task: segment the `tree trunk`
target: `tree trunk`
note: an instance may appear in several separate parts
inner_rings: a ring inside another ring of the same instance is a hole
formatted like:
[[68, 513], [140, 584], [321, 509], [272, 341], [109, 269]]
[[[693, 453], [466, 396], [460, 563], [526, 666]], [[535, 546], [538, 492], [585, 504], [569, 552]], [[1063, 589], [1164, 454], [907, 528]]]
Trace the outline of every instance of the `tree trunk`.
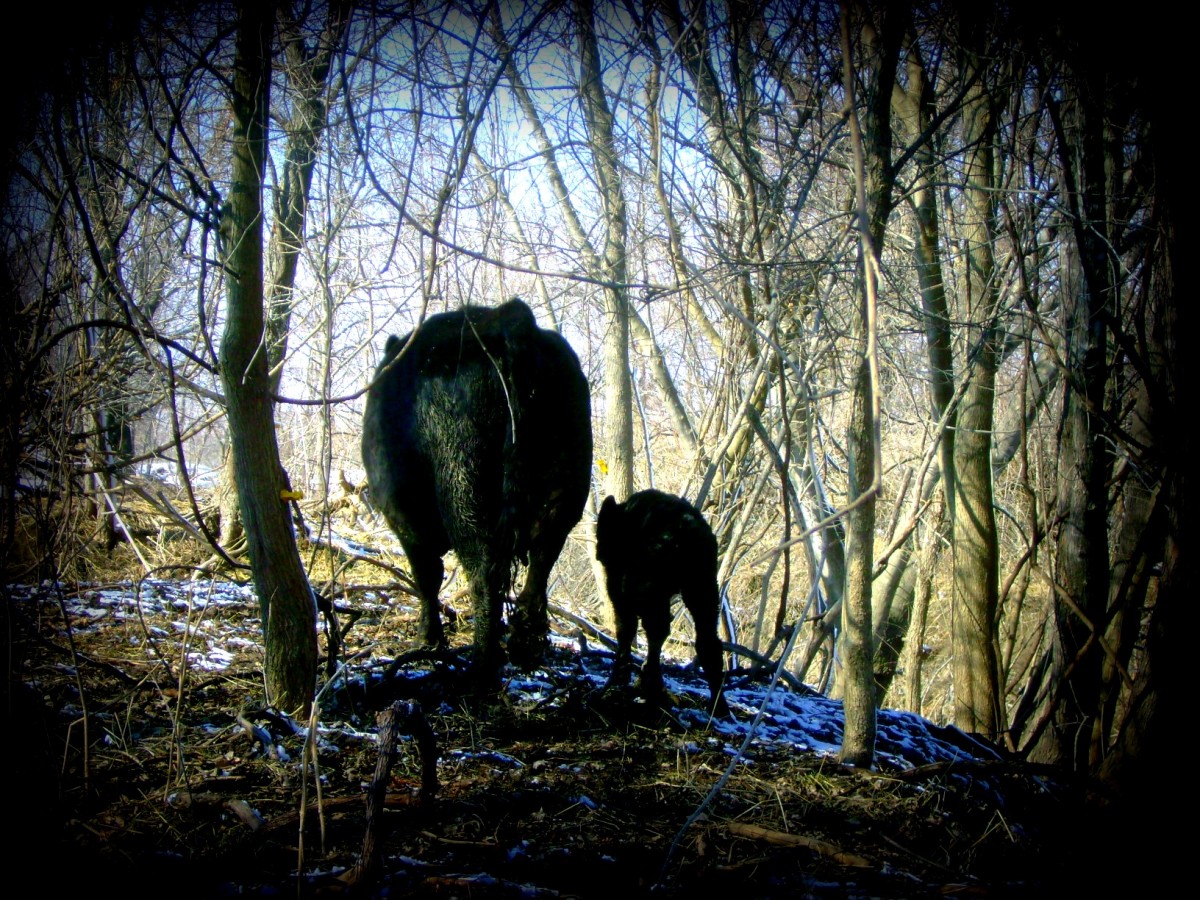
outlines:
[[227, 313], [219, 360], [226, 402], [238, 493], [254, 581], [259, 600], [266, 650], [265, 675], [267, 702], [288, 712], [305, 716], [311, 704], [317, 668], [315, 601], [300, 560], [286, 502], [280, 496], [288, 486], [275, 439], [274, 408], [267, 357], [262, 351], [264, 335], [264, 292], [262, 238], [262, 183], [266, 152], [270, 75], [271, 8], [247, 2], [240, 9], [231, 103], [234, 120], [233, 163], [229, 201], [223, 216], [224, 259], [227, 269]]
[[[287, 352], [297, 270], [303, 244], [309, 196], [317, 149], [327, 124], [326, 91], [332, 56], [342, 39], [350, 11], [347, 0], [334, 0], [328, 7], [325, 27], [311, 53], [305, 46], [300, 25], [287, 14], [280, 15], [289, 87], [295, 95], [292, 113], [285, 126], [287, 137], [280, 180], [275, 196], [273, 222], [266, 262], [265, 301], [265, 338], [271, 393], [278, 393]], [[232, 457], [227, 455], [220, 478], [220, 545], [230, 556], [242, 554], [244, 529], [238, 502], [226, 502], [236, 491], [236, 478]], [[215, 554], [208, 563], [215, 564], [221, 557]]]
[[855, 507], [846, 516], [846, 577], [842, 618], [841, 653], [843, 672], [841, 687], [845, 716], [845, 729], [840, 757], [844, 762], [860, 766], [872, 765], [876, 730], [876, 699], [873, 664], [872, 585], [876, 496], [873, 418], [871, 413], [872, 391], [868, 362], [864, 354], [854, 381], [853, 407], [847, 440], [850, 473], [848, 493]]
[[[907, 86], [893, 86], [892, 107], [909, 140], [922, 141], [913, 152], [916, 173], [909, 197], [914, 221], [913, 259], [921, 297], [926, 353], [930, 369], [929, 390], [931, 418], [942, 425], [938, 436], [940, 465], [928, 484], [930, 496], [939, 479], [945, 499], [944, 514], [937, 516], [938, 533], [930, 533], [934, 546], [952, 531], [954, 514], [954, 462], [957, 410], [953, 407], [955, 380], [951, 320], [942, 267], [941, 231], [936, 186], [943, 173], [928, 130], [937, 109], [932, 85], [927, 78], [919, 46], [914, 41], [907, 49]], [[911, 671], [907, 686], [910, 708], [919, 711], [921, 650], [930, 594], [928, 573], [918, 574], [914, 560], [928, 555], [925, 550], [914, 552], [911, 544], [897, 552], [887, 573], [896, 595], [887, 605], [889, 621], [876, 627], [884, 636], [877, 646], [875, 668], [882, 703], [904, 651], [910, 625], [916, 630], [916, 645], [907, 656]], [[912, 614], [919, 601], [920, 608], [915, 619]]]
[[266, 306], [267, 349], [273, 389], [277, 391], [287, 350], [299, 258], [303, 246], [311, 184], [319, 146], [327, 123], [326, 92], [332, 57], [341, 40], [351, 10], [347, 0], [332, 0], [329, 5], [325, 27], [311, 52], [305, 45], [301, 25], [286, 14], [280, 16], [289, 91], [293, 96], [292, 114], [284, 125], [287, 138], [280, 181], [276, 191], [272, 231], [269, 245]]
[[998, 666], [999, 551], [994, 506], [991, 458], [996, 374], [999, 357], [997, 306], [999, 301], [992, 248], [995, 236], [994, 101], [980, 68], [981, 53], [972, 48], [964, 50], [961, 68], [966, 94], [963, 106], [963, 125], [966, 220], [963, 228], [967, 294], [960, 306], [960, 316], [972, 324], [963, 376], [968, 381], [957, 416], [952, 478], [953, 566], [952, 632], [955, 724], [961, 729], [996, 738], [1005, 726]]
[[873, 667], [872, 588], [876, 502], [880, 476], [878, 361], [875, 343], [879, 262], [891, 203], [894, 175], [891, 156], [890, 104], [906, 14], [902, 8], [884, 10], [881, 35], [868, 17], [862, 24], [862, 42], [865, 67], [863, 117], [861, 134], [855, 100], [849, 9], [843, 5], [841, 23], [844, 81], [855, 160], [855, 214], [859, 236], [858, 315], [852, 318], [852, 341], [860, 357], [853, 383], [852, 408], [847, 438], [849, 512], [846, 517], [846, 584], [842, 619], [843, 697], [845, 724], [840, 759], [862, 767], [873, 763], [876, 732], [876, 700]]
[[1065, 248], [1062, 318], [1067, 373], [1058, 441], [1058, 522], [1055, 571], [1056, 593], [1056, 669], [1065, 679], [1052, 726], [1045, 735], [1052, 743], [1037, 754], [1085, 771], [1098, 765], [1103, 753], [1099, 724], [1102, 655], [1093, 629], [1104, 628], [1110, 587], [1108, 532], [1108, 479], [1111, 466], [1105, 432], [1105, 393], [1108, 380], [1106, 318], [1115, 312], [1116, 288], [1108, 258], [1111, 237], [1106, 199], [1108, 192], [1104, 138], [1105, 116], [1103, 77], [1076, 71], [1064, 86], [1059, 154], [1063, 172], [1064, 200], [1071, 215], [1073, 233]]
[[613, 119], [606, 98], [590, 0], [576, 0], [575, 7], [580, 43], [580, 91], [600, 195], [605, 232], [602, 275], [605, 280], [603, 357], [605, 380], [605, 443], [604, 458], [608, 467], [607, 492], [622, 502], [633, 492], [633, 432], [632, 385], [629, 367], [630, 318], [627, 282], [626, 255], [627, 216], [614, 137]]
[[[917, 172], [910, 195], [916, 228], [913, 245], [913, 259], [920, 289], [926, 341], [926, 351], [930, 367], [930, 396], [932, 413], [936, 421], [941, 421], [951, 404], [955, 390], [951, 327], [951, 320], [942, 269], [939, 218], [936, 191], [939, 164], [930, 137], [926, 138], [913, 154]], [[916, 140], [926, 133], [936, 111], [932, 87], [927, 80], [918, 46], [908, 48], [908, 84], [906, 89], [896, 85], [893, 90], [892, 104], [898, 119], [911, 139]], [[953, 484], [955, 413], [951, 411], [941, 430], [940, 441], [941, 471], [944, 485]], [[948, 503], [953, 503], [953, 491], [945, 490]]]
[[1098, 769], [1101, 778], [1117, 789], [1131, 820], [1146, 824], [1138, 841], [1148, 854], [1162, 852], [1179, 859], [1191, 846], [1187, 829], [1179, 829], [1174, 819], [1160, 815], [1163, 799], [1179, 789], [1177, 776], [1183, 726], [1193, 707], [1191, 656], [1197, 571], [1194, 480], [1192, 474], [1198, 450], [1194, 427], [1195, 381], [1190, 358], [1190, 336], [1196, 324], [1193, 301], [1181, 295], [1177, 279], [1177, 217], [1183, 204], [1184, 184], [1191, 165], [1186, 123], [1178, 118], [1168, 86], [1151, 78], [1144, 87], [1154, 172], [1153, 221], [1156, 233], [1148, 255], [1152, 266], [1144, 321], [1154, 401], [1150, 422], [1153, 441], [1145, 455], [1163, 466], [1159, 490], [1165, 512], [1161, 538], [1155, 542], [1162, 550], [1161, 567], [1146, 637], [1144, 663], [1137, 675], [1129, 713], [1113, 747]]

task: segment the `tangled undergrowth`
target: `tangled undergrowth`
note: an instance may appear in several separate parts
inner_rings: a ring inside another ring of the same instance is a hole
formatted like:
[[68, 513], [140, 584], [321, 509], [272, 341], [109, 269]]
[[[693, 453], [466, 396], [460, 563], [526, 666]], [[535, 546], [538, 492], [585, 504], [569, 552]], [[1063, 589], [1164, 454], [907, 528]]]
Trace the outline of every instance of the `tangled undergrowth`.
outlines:
[[[191, 897], [317, 895], [489, 897], [687, 896], [727, 891], [732, 897], [1050, 896], [1095, 880], [1112, 886], [1113, 861], [1096, 856], [1106, 813], [1088, 786], [1012, 762], [997, 761], [854, 770], [827, 755], [767, 742], [751, 743], [745, 754], [709, 729], [683, 727], [698, 720], [601, 691], [570, 649], [556, 646], [536, 697], [505, 691], [482, 696], [458, 689], [453, 665], [394, 665], [414, 630], [412, 612], [381, 591], [362, 591], [354, 606], [363, 614], [346, 633], [347, 668], [322, 695], [314, 767], [303, 768], [306, 729], [255, 705], [260, 688], [257, 605], [248, 591], [217, 592], [200, 584], [168, 590], [161, 584], [6, 589], [10, 657], [5, 771], [13, 783], [9, 877], [31, 878], [53, 893], [74, 889]], [[398, 697], [417, 697], [437, 746], [437, 795], [421, 794], [422, 754], [405, 738], [387, 775], [385, 810], [375, 821], [379, 869], [349, 885], [367, 833], [365, 793], [377, 769], [376, 713]], [[100, 604], [106, 590], [130, 602]]]

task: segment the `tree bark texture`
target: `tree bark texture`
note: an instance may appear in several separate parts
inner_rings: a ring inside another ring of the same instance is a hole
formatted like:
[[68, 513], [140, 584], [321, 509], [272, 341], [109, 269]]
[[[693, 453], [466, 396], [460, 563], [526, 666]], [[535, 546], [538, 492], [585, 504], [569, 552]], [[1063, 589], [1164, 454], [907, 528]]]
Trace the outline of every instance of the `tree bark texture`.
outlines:
[[240, 11], [231, 103], [234, 121], [232, 182], [222, 224], [227, 281], [226, 321], [219, 354], [239, 500], [255, 587], [258, 594], [266, 649], [265, 681], [268, 703], [291, 713], [306, 715], [313, 695], [317, 659], [315, 602], [299, 557], [288, 509], [280, 493], [288, 487], [276, 444], [271, 380], [264, 345], [264, 310], [262, 184], [267, 141], [272, 8], [246, 2]]
[[844, 81], [846, 88], [851, 139], [855, 143], [856, 221], [859, 237], [858, 314], [852, 317], [852, 342], [859, 357], [856, 365], [847, 438], [849, 469], [847, 494], [851, 509], [846, 518], [846, 582], [842, 619], [843, 698], [845, 725], [840, 759], [859, 766], [873, 763], [876, 732], [876, 693], [873, 667], [872, 586], [876, 508], [879, 480], [879, 404], [875, 336], [879, 261], [892, 200], [893, 174], [891, 155], [891, 98], [907, 12], [899, 8], [883, 10], [881, 30], [877, 31], [868, 10], [861, 24], [864, 93], [861, 134], [854, 102], [854, 71], [850, 33], [851, 10], [843, 5], [841, 20]]
[[633, 400], [629, 361], [630, 319], [626, 262], [627, 216], [614, 137], [613, 117], [605, 95], [602, 70], [594, 25], [592, 0], [575, 0], [580, 46], [580, 91], [600, 195], [605, 237], [602, 265], [604, 308], [605, 441], [604, 457], [608, 467], [607, 492], [622, 502], [633, 493]]
[[952, 630], [955, 725], [964, 730], [996, 738], [1005, 725], [998, 665], [999, 550], [993, 499], [992, 449], [996, 375], [1000, 353], [997, 317], [998, 294], [992, 245], [995, 238], [995, 188], [994, 167], [995, 102], [979, 65], [983, 54], [970, 47], [964, 51], [961, 69], [966, 91], [963, 107], [963, 125], [966, 216], [963, 231], [966, 247], [966, 296], [960, 301], [960, 318], [970, 323], [962, 377], [968, 382], [957, 414], [952, 478], [953, 568]]
[[1045, 737], [1052, 743], [1040, 749], [1039, 755], [1084, 771], [1098, 763], [1103, 751], [1099, 725], [1102, 654], [1093, 631], [1105, 623], [1110, 585], [1108, 533], [1108, 480], [1112, 462], [1105, 448], [1105, 394], [1108, 380], [1106, 318], [1114, 312], [1116, 286], [1108, 257], [1111, 234], [1106, 206], [1107, 186], [1104, 130], [1103, 77], [1077, 72], [1065, 82], [1059, 153], [1064, 176], [1064, 201], [1072, 222], [1072, 236], [1065, 248], [1062, 320], [1066, 368], [1058, 442], [1058, 494], [1055, 579], [1057, 587], [1055, 669], [1065, 680], [1053, 722]]

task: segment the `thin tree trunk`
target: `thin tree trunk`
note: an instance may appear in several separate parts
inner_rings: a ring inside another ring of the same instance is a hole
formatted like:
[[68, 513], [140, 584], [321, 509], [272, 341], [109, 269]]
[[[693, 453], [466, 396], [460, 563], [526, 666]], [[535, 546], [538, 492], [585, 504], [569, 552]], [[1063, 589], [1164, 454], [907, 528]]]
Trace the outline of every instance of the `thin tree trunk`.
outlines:
[[229, 201], [222, 223], [227, 271], [227, 315], [220, 353], [220, 369], [225, 394], [238, 493], [254, 581], [259, 599], [266, 650], [265, 675], [267, 702], [289, 712], [306, 716], [313, 696], [317, 659], [315, 602], [300, 560], [286, 502], [280, 496], [288, 486], [275, 439], [274, 410], [267, 359], [262, 350], [264, 335], [264, 303], [262, 233], [262, 183], [267, 141], [270, 71], [271, 8], [247, 2], [240, 10], [231, 103], [234, 120], [233, 163]]
[[[271, 393], [278, 393], [287, 351], [297, 271], [304, 238], [311, 183], [321, 138], [327, 125], [326, 91], [333, 53], [341, 41], [351, 11], [346, 0], [333, 0], [328, 9], [325, 27], [311, 53], [305, 46], [300, 25], [287, 15], [280, 15], [289, 86], [295, 95], [293, 113], [285, 127], [287, 138], [280, 181], [275, 197], [273, 224], [266, 260], [265, 305], [265, 341]], [[241, 520], [233, 458], [231, 453], [225, 457], [218, 487], [221, 547], [232, 555], [243, 551], [244, 526]], [[215, 564], [221, 557], [215, 554], [207, 564]]]
[[[921, 297], [926, 340], [926, 350], [930, 366], [930, 398], [934, 420], [940, 422], [950, 406], [955, 390], [950, 318], [941, 263], [940, 229], [935, 185], [938, 177], [938, 162], [931, 143], [927, 138], [913, 154], [917, 172], [910, 196], [916, 227], [913, 254]], [[925, 76], [924, 66], [917, 47], [909, 47], [907, 89], [898, 85], [893, 88], [892, 105], [909, 136], [915, 140], [925, 133], [936, 110], [932, 88]], [[955, 415], [952, 411], [944, 423], [941, 435], [940, 456], [943, 484], [953, 484]], [[948, 503], [953, 503], [953, 492], [946, 490]]]
[[576, 0], [575, 7], [580, 43], [580, 90], [600, 195], [605, 231], [604, 252], [602, 258], [604, 313], [603, 357], [605, 378], [605, 459], [608, 469], [607, 492], [623, 502], [633, 491], [633, 433], [632, 386], [629, 363], [630, 314], [628, 296], [626, 260], [627, 216], [614, 137], [613, 119], [605, 94], [594, 24], [594, 10], [590, 0]]
[[1057, 450], [1058, 494], [1055, 579], [1055, 635], [1052, 672], [1067, 682], [1058, 688], [1053, 720], [1031, 752], [1031, 758], [1059, 762], [1085, 772], [1099, 763], [1103, 751], [1098, 720], [1101, 702], [1102, 658], [1093, 630], [1104, 627], [1110, 588], [1108, 533], [1108, 458], [1104, 423], [1107, 374], [1105, 318], [1114, 312], [1116, 286], [1107, 260], [1110, 243], [1105, 150], [1103, 136], [1105, 112], [1101, 82], [1087, 77], [1092, 67], [1076, 58], [1076, 67], [1065, 83], [1061, 117], [1058, 121], [1063, 198], [1073, 226], [1072, 237], [1064, 246], [1062, 324], [1066, 366]]
[[862, 131], [855, 105], [854, 77], [850, 33], [850, 10], [843, 5], [841, 20], [844, 83], [855, 159], [855, 211], [859, 236], [858, 316], [852, 317], [852, 340], [860, 357], [854, 377], [851, 414], [847, 438], [849, 511], [846, 516], [846, 584], [842, 617], [843, 701], [845, 724], [840, 759], [860, 767], [873, 763], [876, 731], [876, 703], [873, 665], [872, 590], [876, 501], [880, 482], [878, 364], [875, 343], [879, 262], [891, 200], [894, 176], [891, 159], [890, 101], [905, 23], [899, 20], [908, 14], [901, 8], [884, 11], [881, 35], [868, 16], [861, 29], [865, 68], [865, 92]]
[[962, 729], [996, 738], [1005, 725], [998, 665], [999, 550], [994, 509], [991, 459], [996, 377], [999, 353], [996, 319], [999, 297], [992, 249], [995, 233], [994, 151], [994, 102], [978, 68], [981, 55], [971, 49], [965, 51], [961, 74], [967, 86], [963, 109], [965, 195], [967, 210], [963, 229], [966, 272], [965, 319], [973, 323], [964, 374], [967, 384], [957, 417], [951, 489], [952, 496], [954, 581], [952, 625], [955, 724]]
[[928, 531], [932, 539], [925, 541], [918, 555], [917, 568], [917, 582], [909, 631], [906, 636], [904, 659], [906, 708], [920, 715], [923, 710], [923, 684], [922, 673], [925, 656], [925, 639], [930, 601], [933, 591], [933, 574], [941, 546], [941, 539], [945, 525], [944, 507], [943, 512], [936, 516]]
[[287, 136], [280, 182], [275, 193], [275, 204], [268, 256], [266, 310], [267, 348], [273, 388], [277, 391], [286, 354], [294, 302], [296, 274], [303, 245], [311, 183], [319, 146], [327, 123], [326, 92], [333, 54], [340, 43], [350, 12], [349, 0], [331, 0], [324, 29], [311, 51], [305, 45], [300, 23], [284, 13], [280, 18], [289, 90], [294, 99], [292, 114], [284, 126]]
[[1187, 122], [1179, 117], [1165, 74], [1147, 77], [1142, 101], [1153, 171], [1154, 193], [1150, 221], [1155, 232], [1147, 251], [1149, 274], [1144, 308], [1145, 374], [1149, 376], [1153, 408], [1148, 417], [1153, 440], [1141, 462], [1156, 461], [1162, 465], [1159, 487], [1165, 520], [1155, 542], [1161, 549], [1161, 567], [1146, 634], [1144, 663], [1137, 675], [1129, 713], [1114, 744], [1097, 771], [1102, 779], [1117, 787], [1128, 806], [1129, 820], [1145, 824], [1139, 842], [1148, 854], [1163, 853], [1165, 858], [1179, 858], [1192, 847], [1188, 830], [1179, 828], [1174, 817], [1161, 816], [1163, 800], [1179, 789], [1178, 766], [1184, 727], [1194, 703], [1191, 643], [1193, 639], [1195, 592], [1198, 581], [1196, 543], [1195, 464], [1198, 450], [1194, 422], [1195, 386], [1190, 338], [1196, 325], [1195, 304], [1179, 285], [1177, 218], [1183, 214], [1192, 163]]

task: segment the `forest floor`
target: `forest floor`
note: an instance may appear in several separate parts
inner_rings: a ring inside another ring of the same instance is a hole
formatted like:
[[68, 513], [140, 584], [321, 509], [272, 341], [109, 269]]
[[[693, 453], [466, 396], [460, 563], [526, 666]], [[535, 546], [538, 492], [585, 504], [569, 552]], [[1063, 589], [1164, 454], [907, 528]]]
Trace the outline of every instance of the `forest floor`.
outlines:
[[[717, 725], [704, 716], [702, 682], [685, 667], [670, 669], [676, 708], [664, 710], [601, 688], [611, 657], [571, 635], [555, 642], [547, 667], [483, 696], [462, 690], [454, 661], [395, 663], [412, 638], [416, 616], [399, 592], [359, 590], [345, 648], [346, 667], [322, 695], [314, 745], [318, 778], [302, 775], [307, 728], [262, 708], [260, 624], [252, 592], [225, 583], [158, 582], [5, 588], [10, 666], [3, 772], [9, 781], [8, 877], [55, 897], [72, 888], [135, 897], [321, 896], [568, 897], [658, 896], [813, 897], [1054, 896], [1094, 883], [1112, 889], [1141, 865], [1129, 841], [1113, 856], [1115, 816], [1097, 786], [1000, 757], [965, 736], [907, 714], [881, 713], [881, 753], [873, 770], [854, 769], [836, 762], [840, 709], [829, 699], [777, 689], [768, 704], [769, 679], [731, 678], [732, 721]], [[350, 884], [367, 835], [366, 793], [380, 760], [375, 713], [397, 700], [413, 700], [387, 777], [386, 809], [374, 821], [379, 867]], [[432, 730], [437, 784], [422, 791], [422, 753], [412, 738], [424, 723]]]

